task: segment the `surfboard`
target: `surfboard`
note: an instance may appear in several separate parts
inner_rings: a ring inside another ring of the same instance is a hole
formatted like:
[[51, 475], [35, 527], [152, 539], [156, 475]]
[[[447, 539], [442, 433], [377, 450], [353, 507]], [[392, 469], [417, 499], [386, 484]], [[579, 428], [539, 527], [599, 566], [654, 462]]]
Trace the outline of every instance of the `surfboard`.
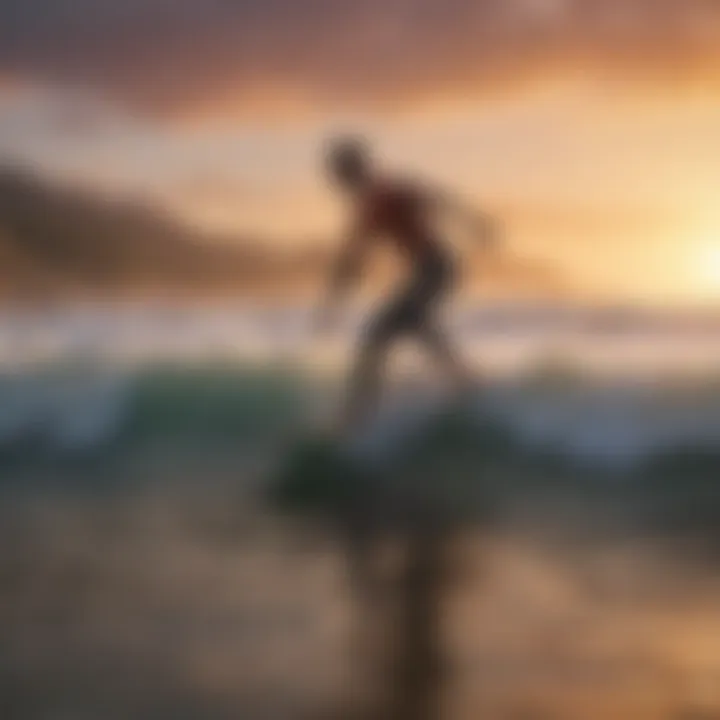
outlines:
[[346, 444], [332, 439], [309, 437], [300, 439], [287, 449], [277, 464], [269, 485], [271, 501], [277, 508], [294, 511], [327, 511], [349, 503], [377, 479], [377, 472], [367, 463], [363, 463], [361, 458], [351, 452]]

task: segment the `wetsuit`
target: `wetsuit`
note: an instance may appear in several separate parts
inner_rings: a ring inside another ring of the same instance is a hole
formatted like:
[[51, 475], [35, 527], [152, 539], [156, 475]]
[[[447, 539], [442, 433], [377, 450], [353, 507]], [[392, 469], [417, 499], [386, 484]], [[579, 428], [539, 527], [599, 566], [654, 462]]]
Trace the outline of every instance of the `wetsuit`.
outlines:
[[366, 237], [381, 236], [392, 243], [410, 263], [410, 277], [397, 294], [391, 297], [372, 318], [366, 331], [366, 341], [373, 345], [384, 344], [396, 336], [420, 332], [428, 325], [436, 308], [455, 283], [455, 268], [450, 254], [432, 231], [432, 222], [428, 216], [430, 203], [421, 190], [413, 185], [397, 182], [383, 181], [375, 183], [362, 200], [360, 211], [360, 221]]

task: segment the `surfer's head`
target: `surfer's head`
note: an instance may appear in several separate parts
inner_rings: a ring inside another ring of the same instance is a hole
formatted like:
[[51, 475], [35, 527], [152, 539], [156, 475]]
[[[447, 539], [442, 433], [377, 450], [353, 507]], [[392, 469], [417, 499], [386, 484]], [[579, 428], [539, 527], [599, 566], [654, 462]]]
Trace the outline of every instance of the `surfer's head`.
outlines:
[[342, 186], [350, 190], [360, 188], [370, 179], [372, 163], [369, 149], [366, 143], [362, 138], [354, 137], [335, 138], [328, 143], [326, 157], [327, 168], [333, 180], [337, 182]]

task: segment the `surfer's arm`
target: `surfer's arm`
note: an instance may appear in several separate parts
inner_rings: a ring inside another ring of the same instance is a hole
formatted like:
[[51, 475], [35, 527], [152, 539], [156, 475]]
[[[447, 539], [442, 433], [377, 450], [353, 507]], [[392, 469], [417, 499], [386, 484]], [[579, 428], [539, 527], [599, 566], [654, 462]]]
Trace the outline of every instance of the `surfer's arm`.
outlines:
[[470, 233], [473, 239], [485, 250], [494, 250], [500, 245], [501, 235], [501, 228], [498, 219], [489, 213], [480, 210], [459, 199], [456, 195], [435, 188], [428, 193], [431, 204], [442, 213], [450, 216], [461, 223]]
[[346, 298], [353, 286], [357, 283], [365, 256], [368, 234], [361, 226], [352, 230], [343, 245], [341, 250], [332, 266], [326, 293], [318, 313], [318, 323], [321, 328], [327, 326], [331, 320], [334, 312]]

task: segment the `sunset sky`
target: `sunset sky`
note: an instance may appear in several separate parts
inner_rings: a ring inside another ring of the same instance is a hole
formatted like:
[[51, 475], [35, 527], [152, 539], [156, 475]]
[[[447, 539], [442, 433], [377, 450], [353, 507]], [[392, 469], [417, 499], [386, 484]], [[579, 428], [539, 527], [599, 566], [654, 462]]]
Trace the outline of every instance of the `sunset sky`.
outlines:
[[123, 0], [0, 0], [0, 158], [33, 165], [40, 173], [111, 192], [138, 194], [199, 225], [287, 244], [332, 238], [339, 211], [320, 174], [319, 149], [327, 133], [350, 130], [368, 133], [387, 165], [435, 179], [505, 217], [512, 253], [546, 263], [581, 294], [666, 302], [720, 302], [720, 0]]

